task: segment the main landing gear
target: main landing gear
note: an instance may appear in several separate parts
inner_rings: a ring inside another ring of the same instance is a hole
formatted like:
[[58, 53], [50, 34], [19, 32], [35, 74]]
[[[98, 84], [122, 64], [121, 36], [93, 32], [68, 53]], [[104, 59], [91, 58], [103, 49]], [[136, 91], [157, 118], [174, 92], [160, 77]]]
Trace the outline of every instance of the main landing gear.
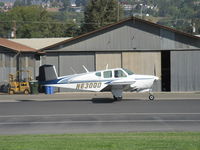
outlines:
[[122, 100], [122, 96], [123, 88], [122, 86], [113, 86], [111, 90], [113, 97], [113, 98], [115, 101], [119, 101]]
[[113, 96], [113, 99], [116, 101], [121, 101], [122, 100], [122, 96], [119, 97]]

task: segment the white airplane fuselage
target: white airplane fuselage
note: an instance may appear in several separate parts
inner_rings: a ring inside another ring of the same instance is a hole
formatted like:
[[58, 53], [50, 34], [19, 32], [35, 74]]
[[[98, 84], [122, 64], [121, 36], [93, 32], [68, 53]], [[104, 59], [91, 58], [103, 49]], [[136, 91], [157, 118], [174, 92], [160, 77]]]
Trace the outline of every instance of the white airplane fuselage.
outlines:
[[[40, 67], [38, 81], [44, 86], [50, 86], [62, 88], [76, 89], [77, 90], [92, 91], [96, 92], [111, 91], [115, 100], [116, 99], [117, 100], [122, 98], [122, 92], [125, 91], [149, 92], [151, 92], [154, 81], [158, 80], [159, 78], [155, 76], [149, 75], [138, 75], [131, 72], [130, 70], [122, 68], [108, 69], [99, 71], [91, 72], [89, 72], [86, 68], [86, 73], [77, 74], [58, 77], [55, 68], [55, 66], [51, 65], [44, 65]], [[153, 100], [154, 99], [153, 95], [150, 95], [149, 99]]]
[[[78, 74], [65, 76], [59, 77], [56, 82], [56, 83], [51, 82], [47, 82], [46, 86], [50, 86], [57, 87], [75, 89], [79, 90], [92, 91], [96, 91], [94, 92], [101, 91], [106, 91], [105, 87], [106, 88], [108, 85], [117, 86], [126, 86], [125, 90], [128, 91], [134, 91], [134, 90], [139, 92], [145, 90], [143, 91], [151, 89], [155, 80], [158, 80], [158, 77], [149, 75], [137, 75], [135, 74], [129, 75], [125, 72], [123, 73], [127, 76], [121, 77], [113, 77], [115, 76], [107, 77], [105, 78], [103, 75], [99, 76], [94, 75], [98, 72], [102, 74], [105, 72], [103, 71], [108, 71], [108, 70], [104, 70], [102, 71], [93, 72]], [[120, 70], [122, 68], [119, 68], [115, 69], [109, 69], [112, 73], [116, 70]], [[108, 90], [110, 90], [110, 88], [106, 89]]]

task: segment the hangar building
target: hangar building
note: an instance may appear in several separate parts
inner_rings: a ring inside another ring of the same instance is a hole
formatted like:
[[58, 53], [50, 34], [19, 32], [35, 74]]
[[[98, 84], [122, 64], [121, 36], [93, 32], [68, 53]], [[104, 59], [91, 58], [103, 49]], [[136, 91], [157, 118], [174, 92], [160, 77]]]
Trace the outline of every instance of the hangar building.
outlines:
[[7, 89], [8, 79], [8, 75], [11, 74], [15, 74], [17, 70], [30, 70], [32, 74], [32, 77], [35, 77], [35, 73], [38, 72], [36, 69], [40, 62], [36, 61], [35, 54], [37, 51], [36, 49], [14, 42], [10, 41], [6, 39], [0, 38], [0, 91], [4, 91]]
[[[78, 73], [85, 72], [81, 65], [84, 65], [91, 71], [104, 69], [108, 63], [109, 68], [118, 67], [123, 67], [131, 70], [138, 74], [147, 74], [156, 75], [162, 79], [158, 82], [154, 90], [159, 91], [200, 91], [200, 79], [199, 81], [200, 73], [200, 38], [186, 33], [175, 30], [171, 28], [133, 17], [132, 17], [102, 28], [82, 35], [77, 37], [66, 40], [52, 45], [42, 49], [41, 50], [47, 54], [41, 57], [42, 64], [51, 64], [55, 65], [59, 76], [66, 75], [75, 73], [71, 70], [74, 70]], [[62, 92], [67, 90], [61, 89]]]
[[38, 76], [39, 69], [38, 69], [41, 64], [40, 58], [40, 54], [36, 52], [38, 52], [38, 50], [48, 46], [65, 40], [70, 38], [71, 37], [67, 37], [63, 38], [46, 38], [18, 39], [8, 39], [0, 38], [0, 91], [6, 91], [8, 83], [8, 75], [10, 74], [14, 74], [19, 70], [28, 70], [31, 72], [31, 76], [32, 76], [34, 80], [36, 76]]

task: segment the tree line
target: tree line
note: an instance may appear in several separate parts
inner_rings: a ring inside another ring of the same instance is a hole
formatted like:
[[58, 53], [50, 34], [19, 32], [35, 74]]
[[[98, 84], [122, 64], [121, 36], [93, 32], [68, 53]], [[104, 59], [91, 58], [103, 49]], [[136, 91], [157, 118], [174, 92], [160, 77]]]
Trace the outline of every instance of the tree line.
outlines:
[[38, 5], [22, 6], [17, 6], [8, 12], [4, 12], [0, 13], [0, 37], [10, 37], [14, 31], [16, 38], [34, 38], [57, 37], [72, 37], [94, 30], [103, 26], [109, 24], [116, 22], [121, 18], [122, 14], [122, 9], [118, 5], [117, 0], [90, 0], [84, 12], [84, 14], [66, 11], [56, 12], [49, 12], [44, 8]]
[[[191, 33], [194, 26], [196, 27], [195, 34], [200, 34], [200, 0], [181, 0], [177, 1], [171, 0], [144, 0], [138, 1], [130, 0], [77, 0], [76, 3], [82, 4], [86, 5], [84, 11], [85, 12], [79, 12], [77, 13], [66, 10], [68, 9], [57, 12], [49, 12], [44, 8], [38, 5], [25, 5], [27, 6], [16, 5], [14, 8], [7, 12], [0, 12], [0, 37], [11, 37], [11, 33], [16, 33], [16, 38], [34, 38], [57, 37], [72, 37], [94, 30], [106, 25], [116, 22], [127, 16], [124, 16], [124, 11], [122, 7], [118, 2], [127, 2], [135, 6], [131, 11], [138, 12], [143, 11], [143, 15], [148, 13], [152, 16], [159, 18], [158, 23]], [[141, 9], [141, 3], [144, 5], [153, 5], [156, 9], [147, 8]], [[21, 2], [28, 2], [28, 0], [18, 0]], [[53, 2], [56, 0], [50, 0]]]
[[[56, 37], [68, 37], [75, 36], [75, 35], [79, 29], [77, 24], [76, 23], [73, 19], [66, 17], [70, 17], [70, 11], [69, 13], [65, 12], [61, 13], [52, 13], [48, 12], [43, 8], [39, 6], [20, 6], [13, 8], [10, 12], [0, 13], [0, 37], [11, 37], [11, 33], [15, 31], [16, 37], [17, 38], [35, 38]], [[58, 14], [60, 16], [60, 20], [56, 19]]]
[[[159, 24], [165, 25], [185, 32], [192, 33], [192, 30], [195, 26], [196, 30], [194, 34], [200, 34], [200, 0], [120, 0], [121, 2], [125, 2], [134, 6], [131, 13], [133, 14], [136, 13], [143, 13], [143, 15], [147, 14], [156, 18], [157, 18]], [[154, 9], [151, 8], [153, 7]]]

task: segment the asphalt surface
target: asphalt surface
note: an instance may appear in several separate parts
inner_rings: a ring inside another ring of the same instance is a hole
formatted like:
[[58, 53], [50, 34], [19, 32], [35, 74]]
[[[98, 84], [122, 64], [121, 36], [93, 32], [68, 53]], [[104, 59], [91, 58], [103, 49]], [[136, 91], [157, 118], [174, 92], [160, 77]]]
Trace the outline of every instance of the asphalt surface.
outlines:
[[114, 101], [109, 93], [100, 94], [82, 93], [76, 94], [72, 93], [70, 94], [38, 95], [30, 95], [26, 96], [22, 95], [0, 95], [0, 134], [46, 134], [80, 133], [114, 132], [129, 132], [152, 131], [200, 131], [200, 94], [188, 93], [159, 93], [155, 94], [157, 100], [151, 101], [147, 100], [148, 95], [132, 94], [127, 93], [124, 97], [125, 99], [121, 101]]

